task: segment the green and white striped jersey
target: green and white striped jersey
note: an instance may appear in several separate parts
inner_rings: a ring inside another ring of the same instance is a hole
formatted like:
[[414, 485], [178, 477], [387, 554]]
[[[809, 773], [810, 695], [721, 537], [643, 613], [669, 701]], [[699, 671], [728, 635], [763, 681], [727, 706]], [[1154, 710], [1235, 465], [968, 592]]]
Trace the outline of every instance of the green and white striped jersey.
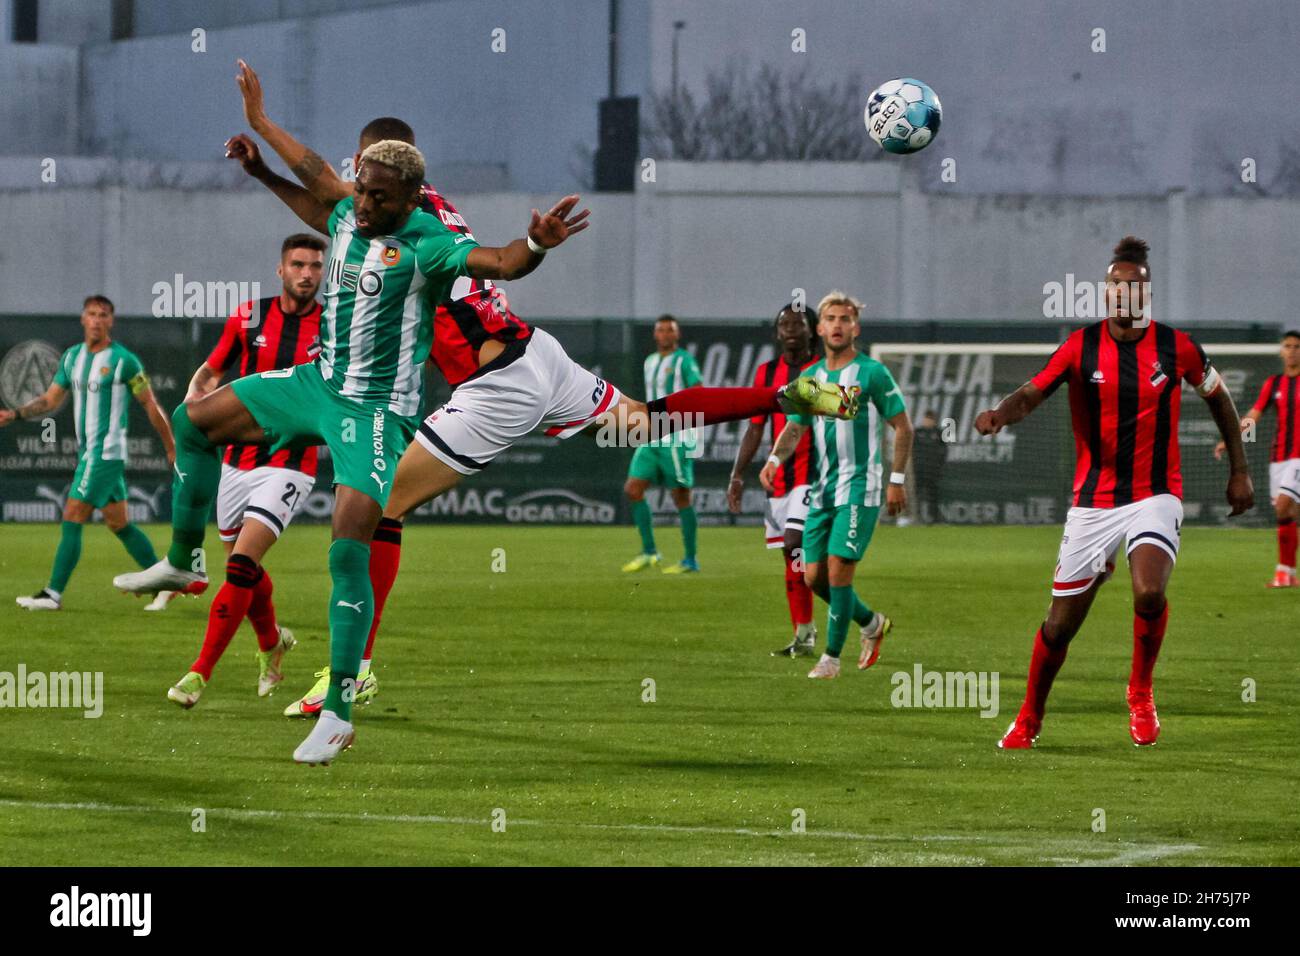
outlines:
[[430, 353], [436, 304], [447, 297], [456, 278], [467, 275], [465, 257], [478, 245], [471, 235], [452, 233], [435, 217], [417, 208], [394, 234], [367, 238], [357, 233], [352, 197], [340, 201], [329, 218], [328, 230], [333, 238], [324, 282], [321, 354], [317, 360], [324, 383], [338, 394], [359, 401], [381, 403], [397, 415], [412, 416], [419, 412], [422, 393], [421, 367]]
[[877, 508], [882, 502], [882, 477], [881, 448], [885, 421], [906, 410], [902, 394], [887, 367], [865, 354], [857, 352], [849, 365], [834, 371], [827, 370], [825, 358], [802, 373], [818, 379], [846, 386], [858, 385], [862, 388], [859, 412], [853, 420], [796, 415], [789, 419], [811, 428], [820, 470], [811, 490], [810, 507], [830, 507], [854, 504]]
[[139, 358], [118, 342], [110, 342], [107, 346], [92, 354], [83, 342], [64, 351], [53, 380], [58, 386], [73, 393], [75, 426], [80, 457], [127, 462], [127, 432], [130, 396], [148, 387], [148, 381]]
[[[685, 349], [679, 348], [668, 355], [662, 355], [657, 351], [649, 355], [644, 362], [646, 401], [662, 398], [671, 393], [700, 384], [702, 380], [694, 357]], [[694, 448], [697, 440], [697, 429], [685, 429], [670, 436], [647, 444], [656, 447], [671, 447]]]

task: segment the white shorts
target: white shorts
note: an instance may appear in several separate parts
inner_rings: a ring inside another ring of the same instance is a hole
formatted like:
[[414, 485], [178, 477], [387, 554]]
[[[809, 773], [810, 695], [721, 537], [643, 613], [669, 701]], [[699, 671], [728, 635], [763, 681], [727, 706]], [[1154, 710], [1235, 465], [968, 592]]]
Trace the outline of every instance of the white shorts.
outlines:
[[553, 437], [566, 438], [578, 432], [616, 405], [621, 397], [619, 390], [572, 360], [553, 336], [536, 328], [526, 343], [511, 343], [503, 353], [455, 388], [448, 402], [425, 419], [415, 436], [423, 447], [449, 467], [463, 475], [476, 474], [515, 442], [540, 428]]
[[303, 506], [314, 485], [314, 477], [293, 469], [265, 466], [242, 471], [223, 462], [217, 498], [217, 521], [221, 541], [235, 541], [245, 520], [254, 519], [270, 528], [277, 538]]
[[1272, 462], [1269, 467], [1270, 487], [1270, 500], [1275, 503], [1279, 495], [1285, 495], [1300, 503], [1300, 458], [1293, 458], [1279, 462]]
[[793, 488], [784, 497], [769, 497], [766, 502], [765, 517], [766, 547], [771, 549], [783, 547], [785, 531], [792, 530], [802, 534], [809, 507], [810, 485], [805, 484]]
[[1055, 598], [1085, 593], [1098, 577], [1114, 570], [1116, 556], [1122, 539], [1126, 540], [1126, 557], [1139, 545], [1156, 545], [1176, 560], [1179, 547], [1183, 508], [1181, 500], [1174, 495], [1161, 494], [1116, 508], [1087, 508], [1073, 507], [1068, 511], [1051, 593]]

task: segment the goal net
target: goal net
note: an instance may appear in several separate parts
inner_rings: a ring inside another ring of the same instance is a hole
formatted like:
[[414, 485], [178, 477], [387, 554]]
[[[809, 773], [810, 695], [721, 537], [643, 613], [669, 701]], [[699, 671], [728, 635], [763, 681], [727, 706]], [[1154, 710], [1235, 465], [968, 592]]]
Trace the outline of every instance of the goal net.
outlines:
[[[979, 436], [972, 427], [979, 412], [992, 407], [1038, 372], [1057, 346], [1045, 344], [972, 344], [950, 345], [887, 343], [873, 346], [870, 353], [889, 367], [904, 394], [913, 424], [919, 428], [927, 412], [934, 412], [942, 447], [918, 440], [916, 463], [909, 470], [910, 516], [925, 521], [978, 524], [1062, 524], [1070, 504], [1074, 466], [1074, 452], [1066, 385], [1022, 422], [994, 436]], [[1200, 524], [1225, 524], [1228, 510], [1224, 496], [1228, 471], [1226, 460], [1215, 460], [1213, 450], [1220, 437], [1206, 406], [1185, 384], [1179, 430], [1186, 522]], [[1280, 369], [1277, 345], [1202, 344], [1244, 414], [1254, 402], [1266, 378]], [[1276, 420], [1268, 414], [1245, 445], [1256, 494], [1256, 509], [1233, 522], [1259, 526], [1273, 521], [1268, 502], [1268, 457]]]

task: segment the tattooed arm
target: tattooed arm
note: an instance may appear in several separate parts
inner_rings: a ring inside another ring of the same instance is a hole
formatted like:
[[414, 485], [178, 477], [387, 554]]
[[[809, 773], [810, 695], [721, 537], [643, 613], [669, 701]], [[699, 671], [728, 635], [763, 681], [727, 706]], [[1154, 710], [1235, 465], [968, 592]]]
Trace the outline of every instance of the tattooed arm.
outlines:
[[309, 191], [318, 199], [333, 205], [352, 194], [352, 186], [341, 179], [321, 157], [272, 121], [265, 113], [262, 88], [258, 76], [243, 60], [238, 60], [239, 72], [237, 80], [243, 100], [245, 117], [253, 130], [265, 140]]
[[0, 410], [0, 427], [4, 427], [17, 419], [26, 419], [33, 418], [58, 407], [62, 403], [67, 391], [59, 385], [52, 383], [43, 395], [13, 410]]

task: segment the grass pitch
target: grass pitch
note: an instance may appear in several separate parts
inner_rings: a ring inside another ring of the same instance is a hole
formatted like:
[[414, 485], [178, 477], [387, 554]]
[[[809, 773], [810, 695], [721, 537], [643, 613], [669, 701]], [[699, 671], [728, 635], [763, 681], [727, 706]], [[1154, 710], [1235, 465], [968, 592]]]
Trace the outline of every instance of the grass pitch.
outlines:
[[[377, 648], [378, 699], [357, 713], [358, 744], [327, 769], [295, 766], [289, 756], [309, 727], [279, 715], [327, 659], [325, 527], [294, 526], [268, 558], [279, 616], [303, 641], [286, 659], [287, 682], [269, 699], [256, 698], [255, 640], [244, 625], [196, 709], [184, 713], [164, 697], [198, 652], [208, 601], [182, 600], [160, 615], [113, 591], [108, 580], [131, 562], [103, 528], [88, 529], [83, 557], [58, 614], [0, 607], [0, 671], [104, 671], [106, 704], [101, 719], [85, 719], [79, 710], [0, 709], [0, 835], [11, 863], [68, 865], [365, 864], [1300, 864], [1296, 803], [1299, 593], [1264, 589], [1274, 561], [1271, 532], [1188, 529], [1171, 589], [1172, 621], [1155, 680], [1164, 733], [1154, 749], [1130, 745], [1124, 696], [1131, 649], [1131, 605], [1123, 577], [1106, 586], [1057, 683], [1037, 751], [1010, 755], [993, 746], [1019, 706], [1033, 631], [1044, 613], [1059, 528], [881, 528], [859, 572], [859, 592], [897, 621], [877, 666], [859, 674], [853, 632], [838, 682], [807, 681], [808, 662], [769, 657], [788, 637], [779, 555], [762, 549], [760, 529], [703, 529], [700, 576], [622, 575], [617, 568], [637, 549], [632, 529], [412, 526]], [[904, 709], [891, 706], [892, 675], [924, 670], [998, 672], [1001, 712], [987, 720], [974, 709]], [[6, 603], [43, 585], [57, 538], [52, 527], [0, 527], [0, 591]], [[675, 529], [660, 530], [668, 556], [680, 549]], [[504, 549], [506, 571], [492, 572], [494, 548]], [[1256, 702], [1243, 702], [1244, 680], [1255, 681]]]

